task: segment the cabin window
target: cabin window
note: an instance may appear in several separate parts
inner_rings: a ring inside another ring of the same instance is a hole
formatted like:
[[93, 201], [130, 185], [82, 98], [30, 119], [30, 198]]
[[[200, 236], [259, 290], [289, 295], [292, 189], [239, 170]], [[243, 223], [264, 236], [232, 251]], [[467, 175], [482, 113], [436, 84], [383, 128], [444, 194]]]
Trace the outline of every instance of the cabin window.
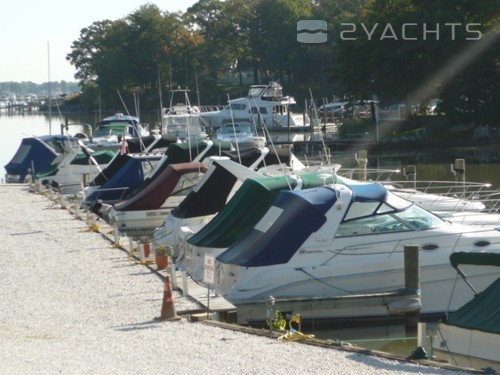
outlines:
[[230, 108], [232, 110], [237, 110], [241, 111], [246, 109], [248, 107], [244, 104], [240, 103], [231, 103]]
[[185, 174], [180, 178], [172, 192], [171, 196], [187, 196], [203, 177], [205, 173], [198, 172], [189, 173]]

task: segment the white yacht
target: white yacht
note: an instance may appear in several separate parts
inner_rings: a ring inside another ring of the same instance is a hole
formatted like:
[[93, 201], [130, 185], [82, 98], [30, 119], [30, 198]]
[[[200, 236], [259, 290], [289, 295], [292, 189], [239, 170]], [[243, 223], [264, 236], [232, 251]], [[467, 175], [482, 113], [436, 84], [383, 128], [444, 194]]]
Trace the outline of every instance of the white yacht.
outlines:
[[245, 121], [253, 123], [257, 128], [266, 127], [267, 129], [294, 128], [310, 126], [310, 118], [306, 115], [292, 113], [290, 107], [296, 104], [294, 97], [283, 96], [282, 87], [278, 82], [272, 82], [267, 85], [252, 85], [249, 89], [248, 95], [245, 97], [229, 100], [227, 105], [220, 111], [203, 112], [199, 115], [207, 122], [211, 129], [217, 130], [225, 123]]

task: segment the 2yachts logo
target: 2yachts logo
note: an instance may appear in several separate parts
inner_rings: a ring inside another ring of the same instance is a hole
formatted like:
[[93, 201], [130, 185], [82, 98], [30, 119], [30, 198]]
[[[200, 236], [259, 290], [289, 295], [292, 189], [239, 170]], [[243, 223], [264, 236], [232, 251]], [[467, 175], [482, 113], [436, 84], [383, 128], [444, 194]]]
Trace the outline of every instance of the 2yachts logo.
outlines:
[[327, 27], [327, 22], [322, 20], [302, 20], [297, 22], [297, 41], [301, 43], [310, 43], [308, 44], [317, 43], [323, 43], [327, 42], [327, 33], [326, 35]]
[[[450, 22], [442, 24], [438, 23], [433, 24], [421, 23], [404, 23], [400, 26], [393, 26], [391, 23], [383, 24], [376, 23], [372, 25], [367, 25], [363, 23], [341, 23], [339, 31], [339, 39], [346, 41], [364, 38], [368, 40], [403, 40], [408, 41], [425, 40], [456, 40], [460, 39], [471, 40], [478, 40], [482, 39], [483, 35], [479, 28], [483, 25], [480, 23], [465, 23]], [[327, 22], [320, 20], [302, 20], [297, 22], [297, 41], [301, 43], [324, 43], [328, 40], [327, 31]]]

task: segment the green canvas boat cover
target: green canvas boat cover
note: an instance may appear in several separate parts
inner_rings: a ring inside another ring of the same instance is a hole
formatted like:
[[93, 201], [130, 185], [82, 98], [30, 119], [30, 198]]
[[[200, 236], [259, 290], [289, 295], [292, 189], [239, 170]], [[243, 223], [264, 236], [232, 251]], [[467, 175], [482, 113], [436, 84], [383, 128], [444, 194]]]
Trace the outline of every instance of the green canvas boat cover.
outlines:
[[[289, 176], [281, 176], [279, 177], [267, 177], [251, 179], [247, 179], [233, 197], [219, 213], [197, 233], [188, 240], [190, 244], [201, 247], [222, 248], [228, 247], [254, 227], [271, 206], [280, 191], [297, 187], [298, 180]], [[332, 183], [332, 176], [326, 176], [319, 174], [307, 174], [299, 176], [302, 184], [302, 189], [321, 186], [325, 184]]]
[[[112, 159], [117, 151], [107, 150], [98, 150], [91, 154], [94, 160], [99, 164], [108, 164]], [[89, 165], [89, 156], [84, 153], [80, 153], [72, 160], [70, 164], [75, 165]]]
[[36, 180], [41, 179], [47, 177], [56, 175], [59, 170], [58, 165], [54, 165], [45, 171], [36, 173], [35, 172], [34, 179]]
[[466, 304], [454, 312], [449, 314], [446, 323], [455, 326], [467, 329], [477, 330], [487, 332], [500, 334], [500, 277], [496, 281]]
[[455, 252], [450, 255], [450, 262], [453, 267], [456, 268], [462, 264], [476, 265], [481, 266], [481, 265], [500, 266], [500, 253], [478, 252]]

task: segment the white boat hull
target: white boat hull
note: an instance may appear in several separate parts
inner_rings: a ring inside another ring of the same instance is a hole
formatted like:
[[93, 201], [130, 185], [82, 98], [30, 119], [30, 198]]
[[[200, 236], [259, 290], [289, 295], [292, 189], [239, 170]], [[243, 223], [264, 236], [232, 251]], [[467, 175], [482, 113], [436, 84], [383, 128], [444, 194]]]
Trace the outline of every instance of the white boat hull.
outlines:
[[458, 355], [484, 360], [496, 362], [500, 369], [500, 353], [498, 345], [500, 341], [500, 334], [462, 328], [444, 323], [439, 323], [433, 349], [439, 354], [445, 354], [451, 357]]
[[161, 209], [136, 211], [114, 211], [111, 213], [109, 218], [110, 224], [117, 228], [119, 232], [124, 233], [132, 237], [147, 237], [152, 236], [156, 228], [161, 227], [167, 218], [171, 208], [159, 208]]

